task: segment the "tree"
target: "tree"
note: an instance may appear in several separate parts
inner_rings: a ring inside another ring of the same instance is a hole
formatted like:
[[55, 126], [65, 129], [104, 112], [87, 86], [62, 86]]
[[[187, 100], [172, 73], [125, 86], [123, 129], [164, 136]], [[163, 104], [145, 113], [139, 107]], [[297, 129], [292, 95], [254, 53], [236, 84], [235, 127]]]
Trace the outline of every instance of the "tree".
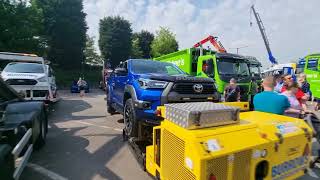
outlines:
[[86, 15], [83, 11], [83, 0], [36, 0], [38, 5], [42, 8], [44, 16], [44, 20], [46, 36], [48, 43], [49, 48], [48, 53], [48, 59], [57, 64], [62, 68], [68, 69], [75, 68], [79, 69], [84, 60], [84, 52], [86, 40], [86, 33], [87, 27], [85, 19]]
[[99, 48], [101, 52], [102, 57], [110, 62], [111, 66], [114, 67], [120, 63], [120, 61], [124, 61], [125, 60], [130, 56], [132, 45], [132, 32], [131, 25], [128, 21], [123, 18], [119, 16], [114, 16], [116, 17], [106, 17], [100, 20], [99, 35], [100, 35], [99, 44]]
[[158, 57], [162, 55], [168, 54], [174, 52], [178, 50], [178, 43], [175, 38], [175, 35], [171, 32], [170, 32], [168, 28], [160, 27], [160, 30], [156, 32], [156, 36], [151, 45], [151, 53], [153, 56], [154, 57]]
[[42, 13], [40, 9], [36, 5], [33, 0], [29, 4], [25, 1], [0, 0], [0, 51], [18, 52], [29, 53], [34, 53], [39, 55], [43, 55], [46, 45], [45, 46], [43, 19]]
[[132, 47], [131, 54], [131, 58], [141, 58], [143, 57], [143, 53], [140, 46], [139, 42], [139, 38], [135, 37], [132, 39]]
[[85, 62], [87, 63], [94, 64], [98, 65], [103, 63], [103, 61], [97, 52], [95, 47], [94, 44], [94, 37], [91, 37], [87, 35], [86, 40], [86, 46], [84, 50]]
[[150, 58], [151, 56], [151, 44], [154, 39], [154, 35], [151, 33], [145, 30], [140, 31], [142, 32], [134, 33], [133, 38], [137, 38], [138, 40], [138, 44], [142, 52], [142, 58]]

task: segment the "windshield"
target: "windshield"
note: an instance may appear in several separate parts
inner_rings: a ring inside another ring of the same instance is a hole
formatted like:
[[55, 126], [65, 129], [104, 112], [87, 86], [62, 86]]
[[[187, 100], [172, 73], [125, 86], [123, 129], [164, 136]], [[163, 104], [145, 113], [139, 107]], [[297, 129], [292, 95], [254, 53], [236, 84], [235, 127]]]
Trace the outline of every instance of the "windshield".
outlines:
[[250, 65], [250, 70], [251, 74], [260, 74], [260, 68], [258, 66], [254, 66]]
[[7, 65], [3, 71], [5, 72], [18, 73], [44, 73], [43, 66], [41, 64], [29, 63], [11, 63]]
[[224, 60], [220, 60], [222, 59], [218, 60], [218, 70], [220, 75], [232, 75], [245, 76], [249, 76], [249, 71], [248, 64], [244, 62], [231, 60], [223, 59]]
[[150, 60], [136, 60], [132, 61], [132, 71], [137, 74], [141, 74], [156, 73], [171, 75], [178, 75], [185, 74], [185, 73], [173, 64], [169, 63], [156, 61]]

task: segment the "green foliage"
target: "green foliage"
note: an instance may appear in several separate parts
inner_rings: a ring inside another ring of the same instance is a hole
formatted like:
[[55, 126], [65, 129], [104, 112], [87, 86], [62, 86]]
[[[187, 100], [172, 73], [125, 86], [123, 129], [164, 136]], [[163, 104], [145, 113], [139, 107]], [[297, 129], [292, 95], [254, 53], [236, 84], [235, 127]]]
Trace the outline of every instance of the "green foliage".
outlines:
[[85, 59], [85, 63], [90, 64], [101, 65], [103, 62], [102, 58], [101, 58], [97, 52], [95, 47], [94, 44], [94, 38], [87, 35], [86, 42], [86, 46], [84, 51]]
[[100, 20], [99, 35], [100, 33], [99, 46], [102, 57], [110, 62], [110, 64], [114, 67], [120, 63], [120, 61], [123, 61], [127, 59], [130, 55], [132, 44], [131, 39], [132, 41], [132, 33], [131, 24], [126, 20], [119, 16], [114, 16], [116, 17], [106, 17]]
[[131, 54], [131, 58], [142, 58], [143, 54], [143, 53], [140, 47], [139, 42], [139, 38], [135, 37], [132, 39], [132, 45]]
[[151, 52], [153, 56], [153, 57], [157, 57], [174, 52], [178, 50], [178, 43], [175, 38], [175, 36], [168, 28], [160, 27], [160, 30], [156, 32], [156, 36], [151, 45]]
[[56, 82], [58, 86], [59, 89], [69, 89], [71, 85], [72, 82], [79, 79], [79, 77], [83, 77], [89, 84], [91, 88], [95, 88], [97, 87], [99, 82], [101, 79], [101, 67], [84, 66], [85, 70], [84, 76], [79, 70], [73, 69], [66, 70], [58, 67], [54, 67], [55, 72]]
[[43, 18], [41, 8], [40, 10], [32, 0], [30, 4], [28, 4], [24, 1], [1, 0], [0, 3], [0, 51], [18, 52], [29, 53], [34, 53], [38, 55], [43, 55], [45, 49], [46, 43], [43, 34], [44, 27], [43, 24]]
[[133, 34], [133, 38], [137, 38], [138, 40], [138, 44], [142, 52], [142, 58], [150, 58], [151, 56], [151, 44], [154, 39], [154, 35], [151, 33], [145, 30], [140, 31], [142, 32], [135, 33]]
[[86, 33], [87, 27], [85, 19], [86, 14], [83, 11], [83, 0], [36, 0], [37, 4], [42, 8], [44, 16], [45, 31], [49, 46], [48, 55], [49, 60], [57, 64], [62, 68], [70, 69], [73, 68], [77, 68], [79, 69], [84, 60], [84, 54], [83, 54], [86, 43]]

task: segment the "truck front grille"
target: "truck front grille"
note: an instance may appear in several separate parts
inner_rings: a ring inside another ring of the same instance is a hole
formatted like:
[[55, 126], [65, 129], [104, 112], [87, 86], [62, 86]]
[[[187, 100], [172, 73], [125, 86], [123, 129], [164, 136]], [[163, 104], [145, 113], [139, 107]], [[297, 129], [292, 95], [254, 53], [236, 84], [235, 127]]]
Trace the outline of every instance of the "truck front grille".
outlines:
[[196, 179], [194, 174], [186, 168], [184, 164], [185, 146], [185, 142], [170, 132], [164, 129], [163, 133], [162, 144], [163, 151], [162, 158], [162, 163], [161, 165], [163, 169], [163, 175], [169, 179], [176, 180], [194, 180]]
[[244, 85], [241, 85], [239, 86], [240, 88], [241, 101], [247, 101], [248, 99], [248, 95], [249, 87]]
[[217, 158], [215, 158], [206, 162], [206, 176], [208, 180], [211, 175], [215, 175], [216, 179], [222, 180], [226, 180], [231, 178], [228, 177], [233, 177], [230, 179], [242, 180], [246, 180], [250, 179], [250, 163], [252, 152], [251, 150], [245, 150], [247, 151], [242, 151], [234, 154]]
[[9, 85], [36, 85], [37, 83], [37, 81], [32, 79], [10, 79], [6, 80], [6, 83]]
[[[33, 90], [32, 93], [33, 91], [33, 97], [46, 97], [48, 93], [48, 91], [46, 90]], [[31, 91], [29, 90], [27, 90], [26, 93], [26, 97], [31, 97]]]
[[180, 94], [212, 94], [217, 91], [216, 90], [214, 84], [203, 84], [199, 83], [199, 84], [203, 86], [203, 90], [200, 93], [195, 91], [194, 89], [194, 85], [198, 83], [195, 83], [178, 83], [173, 86], [173, 91], [174, 91]]

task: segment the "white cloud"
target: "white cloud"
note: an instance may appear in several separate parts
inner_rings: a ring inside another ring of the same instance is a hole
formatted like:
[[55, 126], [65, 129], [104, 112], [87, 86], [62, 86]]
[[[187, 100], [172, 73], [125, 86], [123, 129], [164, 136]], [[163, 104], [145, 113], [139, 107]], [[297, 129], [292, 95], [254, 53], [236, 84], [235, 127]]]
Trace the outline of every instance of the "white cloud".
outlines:
[[[236, 47], [249, 46], [239, 50], [241, 54], [252, 55], [258, 57], [265, 65], [269, 65], [265, 48], [253, 14], [251, 18], [253, 25], [252, 27], [249, 26], [250, 20], [250, 7], [253, 0], [204, 0], [202, 1], [186, 0], [84, 0], [84, 4], [89, 30], [89, 35], [98, 37], [99, 21], [102, 17], [113, 15], [119, 15], [131, 21], [134, 32], [144, 29], [154, 32], [161, 26], [165, 26], [170, 28], [175, 33], [181, 49], [190, 47], [198, 41], [210, 34], [218, 37], [229, 52], [236, 52]], [[320, 2], [319, 0], [308, 0], [303, 3], [299, 0], [266, 0], [262, 1], [256, 1], [255, 6], [261, 17], [264, 23], [266, 30], [274, 56], [281, 62], [285, 62], [298, 59], [310, 53], [319, 52], [320, 34], [320, 25], [318, 9]]]

